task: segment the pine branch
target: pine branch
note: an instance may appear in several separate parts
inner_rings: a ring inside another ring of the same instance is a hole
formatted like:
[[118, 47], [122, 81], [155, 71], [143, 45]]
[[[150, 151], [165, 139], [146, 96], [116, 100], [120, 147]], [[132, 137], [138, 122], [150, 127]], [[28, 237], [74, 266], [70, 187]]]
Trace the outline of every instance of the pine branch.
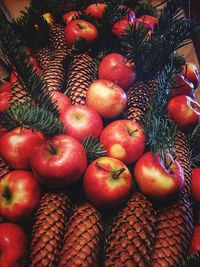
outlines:
[[88, 162], [91, 162], [96, 159], [100, 157], [102, 157], [106, 155], [106, 151], [103, 146], [99, 141], [98, 138], [95, 138], [91, 136], [90, 136], [86, 138], [85, 138], [82, 143], [84, 147], [87, 154]]
[[152, 152], [156, 153], [158, 152], [165, 158], [167, 152], [171, 153], [173, 149], [172, 148], [172, 144], [175, 137], [176, 131], [176, 126], [169, 118], [166, 114], [166, 109], [167, 103], [169, 99], [169, 92], [175, 82], [174, 75], [180, 72], [181, 67], [184, 61], [182, 57], [177, 57], [175, 56], [171, 58], [171, 61], [166, 64], [164, 68], [160, 73], [158, 77], [158, 86], [157, 91], [150, 104], [149, 109], [145, 116], [144, 129], [148, 137], [147, 142]]
[[193, 130], [188, 133], [188, 139], [191, 149], [191, 158], [192, 166], [195, 167], [199, 167], [200, 165], [200, 122]]
[[150, 0], [140, 0], [136, 1], [128, 0], [129, 1], [125, 1], [125, 4], [130, 7], [130, 8], [134, 10], [134, 11], [137, 15], [137, 17], [139, 17], [143, 15], [146, 15], [157, 16], [156, 10], [155, 9], [152, 4], [152, 1]]
[[59, 113], [56, 104], [52, 102], [51, 97], [47, 91], [45, 82], [42, 76], [40, 77], [35, 69], [33, 65], [30, 61], [30, 57], [26, 52], [24, 48], [22, 43], [19, 38], [14, 32], [11, 26], [6, 19], [2, 13], [0, 13], [0, 21], [1, 25], [0, 32], [0, 48], [4, 57], [4, 59], [10, 67], [10, 68], [14, 68], [20, 82], [25, 89], [31, 96], [34, 102], [40, 106], [47, 109], [47, 110], [53, 112], [56, 116]]
[[38, 130], [43, 132], [48, 135], [61, 134], [65, 132], [63, 125], [55, 115], [49, 111], [42, 107], [37, 106], [33, 106], [29, 103], [16, 103], [11, 106], [5, 111], [4, 112], [0, 112], [0, 119], [2, 126], [9, 130], [19, 127], [30, 128], [34, 130]]
[[187, 259], [182, 262], [179, 267], [199, 267], [200, 265], [200, 252], [197, 252], [193, 254], [192, 255], [187, 257]]
[[28, 47], [33, 47], [38, 45], [41, 46], [47, 44], [49, 40], [50, 26], [48, 22], [44, 18], [41, 13], [38, 12], [30, 6], [23, 11], [21, 11], [21, 17], [14, 21], [12, 25], [14, 29], [18, 34], [23, 41], [25, 42]]
[[[178, 14], [182, 7], [179, 0], [176, 2], [180, 4], [174, 4], [174, 1], [169, 1], [168, 7], [169, 11], [166, 16], [165, 11], [162, 12], [164, 19], [159, 22], [158, 26], [155, 25], [154, 30], [150, 35], [149, 33], [140, 27], [136, 28], [135, 26], [130, 27], [125, 33], [122, 37], [121, 41], [122, 49], [129, 59], [134, 61], [136, 65], [136, 71], [138, 75], [138, 79], [142, 79], [143, 80], [152, 78], [159, 70], [163, 68], [166, 62], [174, 52], [179, 48], [191, 42], [191, 32], [194, 26], [189, 19], [179, 17], [174, 15]], [[164, 24], [166, 20], [167, 22], [164, 28], [163, 26], [163, 22]]]

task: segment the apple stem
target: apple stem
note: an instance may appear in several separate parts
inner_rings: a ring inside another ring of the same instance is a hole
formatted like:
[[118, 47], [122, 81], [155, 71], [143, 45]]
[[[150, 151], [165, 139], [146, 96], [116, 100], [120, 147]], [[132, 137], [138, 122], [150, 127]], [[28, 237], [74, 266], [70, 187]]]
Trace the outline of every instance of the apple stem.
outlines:
[[136, 130], [134, 130], [130, 132], [128, 130], [128, 132], [131, 137], [134, 133], [138, 132], [138, 130], [137, 128]]
[[84, 29], [84, 27], [78, 23], [77, 25], [80, 29]]
[[126, 169], [124, 168], [122, 168], [116, 171], [110, 170], [108, 170], [103, 167], [97, 162], [96, 161], [95, 166], [107, 172], [110, 172], [112, 174], [113, 178], [113, 179], [117, 179]]
[[57, 154], [57, 150], [54, 145], [50, 144], [49, 143], [50, 152], [55, 155]]
[[113, 82], [112, 86], [109, 88], [113, 89], [115, 86], [115, 85], [119, 84], [118, 83], [117, 79], [115, 82]]

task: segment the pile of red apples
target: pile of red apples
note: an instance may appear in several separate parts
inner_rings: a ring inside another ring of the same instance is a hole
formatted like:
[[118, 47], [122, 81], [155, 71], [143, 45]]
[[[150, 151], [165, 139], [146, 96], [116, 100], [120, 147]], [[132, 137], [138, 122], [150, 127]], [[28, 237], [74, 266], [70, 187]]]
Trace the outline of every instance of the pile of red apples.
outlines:
[[[7, 254], [5, 267], [12, 266], [12, 261], [17, 263], [18, 257], [23, 258], [21, 251], [25, 251], [26, 242], [25, 234], [19, 226], [12, 223], [20, 223], [33, 215], [39, 203], [44, 188], [54, 190], [66, 190], [80, 181], [83, 181], [83, 190], [88, 200], [99, 209], [112, 209], [118, 207], [126, 201], [134, 190], [136, 185], [138, 190], [154, 201], [167, 201], [177, 195], [182, 189], [184, 185], [184, 176], [183, 171], [178, 161], [168, 154], [164, 163], [160, 154], [154, 155], [151, 151], [147, 151], [146, 141], [147, 137], [141, 125], [134, 120], [127, 120], [123, 118], [123, 113], [126, 108], [127, 102], [126, 90], [137, 78], [134, 62], [127, 59], [124, 55], [117, 53], [112, 53], [105, 56], [101, 61], [98, 67], [98, 79], [92, 82], [88, 89], [86, 100], [86, 105], [72, 105], [69, 98], [61, 92], [55, 92], [51, 93], [52, 101], [56, 103], [59, 110], [59, 118], [63, 123], [66, 133], [52, 136], [47, 136], [41, 131], [20, 127], [7, 131], [1, 126], [0, 131], [0, 155], [13, 170], [3, 177], [0, 181], [0, 216], [8, 222], [0, 225], [0, 246], [9, 247], [12, 243], [14, 248], [11, 256], [9, 249], [5, 250]], [[170, 92], [170, 99], [167, 106], [168, 111], [171, 117], [176, 123], [178, 128], [186, 132], [200, 122], [200, 106], [195, 99], [194, 90], [199, 86], [199, 74], [197, 68], [192, 63], [186, 63], [181, 72], [176, 78], [176, 83]], [[66, 22], [65, 39], [70, 48], [80, 37], [85, 39], [92, 48], [98, 41], [98, 31], [94, 25], [86, 21], [75, 18], [77, 11], [73, 11], [64, 15], [62, 19]], [[158, 19], [147, 15], [136, 19], [134, 11], [130, 10], [129, 14], [113, 25], [112, 32], [117, 38], [132, 24], [144, 23], [146, 28], [151, 32]], [[105, 156], [88, 163], [86, 152], [82, 143], [89, 136], [97, 137], [107, 152]], [[10, 89], [12, 85], [17, 79], [17, 74], [13, 72], [9, 82], [5, 82], [0, 89], [0, 111], [5, 111], [10, 105], [9, 101], [11, 96]], [[106, 9], [106, 4], [94, 4], [87, 7], [86, 12], [100, 21]], [[194, 171], [193, 194], [200, 202], [200, 168]], [[38, 70], [39, 75], [43, 73], [27, 49], [35, 70]], [[4, 241], [9, 240], [9, 244]], [[21, 261], [19, 266], [23, 266]]]

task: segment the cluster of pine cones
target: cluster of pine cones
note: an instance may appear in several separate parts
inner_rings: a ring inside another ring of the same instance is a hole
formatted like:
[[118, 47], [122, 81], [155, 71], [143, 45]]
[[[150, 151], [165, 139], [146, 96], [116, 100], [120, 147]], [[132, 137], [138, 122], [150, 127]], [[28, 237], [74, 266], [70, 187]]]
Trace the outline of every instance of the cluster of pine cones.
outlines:
[[[114, 267], [135, 266], [139, 267], [148, 266], [178, 266], [187, 253], [193, 225], [192, 218], [193, 218], [191, 204], [189, 200], [191, 187], [191, 177], [190, 150], [184, 133], [178, 131], [174, 145], [174, 152], [184, 170], [186, 183], [185, 187], [178, 200], [167, 207], [163, 208], [154, 207], [146, 197], [139, 193], [134, 193], [131, 198], [109, 222], [105, 220], [106, 214], [101, 214], [89, 203], [83, 203], [74, 207], [68, 195], [63, 193], [46, 192], [42, 198], [37, 212], [32, 230], [30, 253], [30, 266], [60, 266], [75, 267], [79, 266], [92, 267], [99, 266]], [[54, 23], [51, 27], [49, 44], [45, 47], [38, 47], [34, 50], [34, 54], [43, 71], [44, 78], [50, 92], [57, 90], [63, 91], [68, 90], [70, 98], [73, 104], [85, 104], [87, 88], [93, 80], [96, 66], [95, 59], [86, 53], [74, 56], [68, 67], [67, 76], [62, 61], [68, 56], [69, 50], [64, 39], [64, 27]], [[127, 92], [128, 102], [125, 118], [132, 119], [142, 122], [144, 115], [148, 108], [148, 104], [157, 86], [157, 80], [151, 80], [146, 83], [142, 82], [134, 84]], [[17, 81], [12, 87], [12, 102], [27, 99], [27, 93], [20, 89], [20, 85]], [[62, 1], [59, 9], [60, 15], [78, 9], [76, 1]], [[0, 164], [0, 175], [2, 176], [10, 170], [3, 161]]]

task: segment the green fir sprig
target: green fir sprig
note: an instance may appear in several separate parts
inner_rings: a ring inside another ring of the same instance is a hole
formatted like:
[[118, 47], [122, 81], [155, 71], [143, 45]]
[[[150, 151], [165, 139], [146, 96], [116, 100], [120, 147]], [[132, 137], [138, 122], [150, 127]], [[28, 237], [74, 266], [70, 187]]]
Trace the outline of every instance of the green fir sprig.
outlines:
[[181, 67], [184, 63], [184, 58], [177, 56], [173, 56], [169, 62], [164, 66], [163, 70], [159, 73], [158, 78], [158, 85], [157, 90], [155, 95], [150, 103], [149, 109], [145, 115], [144, 121], [144, 129], [146, 133], [147, 137], [147, 142], [149, 149], [155, 153], [159, 152], [164, 159], [167, 153], [172, 153], [173, 150], [172, 147], [176, 132], [176, 126], [167, 115], [167, 111], [166, 109], [169, 98], [169, 93], [171, 89], [175, 83], [174, 76], [181, 71]]
[[82, 143], [85, 149], [87, 155], [88, 161], [89, 163], [96, 159], [100, 157], [102, 157], [106, 155], [106, 151], [103, 146], [99, 141], [99, 139], [91, 136], [88, 136], [88, 137], [84, 139]]
[[129, 59], [135, 62], [138, 80], [147, 80], [154, 76], [159, 70], [163, 68], [165, 64], [172, 54], [179, 48], [191, 42], [191, 34], [193, 27], [193, 25], [190, 19], [182, 18], [179, 14], [182, 9], [181, 1], [177, 1], [177, 3], [173, 0], [168, 2], [168, 5], [162, 11], [160, 16], [158, 25], [154, 25], [154, 30], [150, 33], [145, 29], [144, 25], [142, 26], [136, 27], [136, 25], [130, 27], [122, 36], [121, 41], [122, 49]]
[[195, 167], [200, 167], [200, 122], [197, 126], [188, 133], [188, 139], [191, 149], [191, 158], [192, 166]]
[[11, 105], [8, 109], [3, 112], [0, 112], [0, 117], [1, 125], [7, 129], [8, 130], [15, 129], [13, 128], [20, 127], [29, 128], [35, 130], [41, 131], [48, 135], [60, 134], [65, 133], [65, 130], [62, 122], [51, 112], [45, 109], [44, 107], [34, 106], [29, 103], [13, 103], [15, 104]]
[[138, 17], [143, 16], [141, 15], [146, 15], [157, 16], [157, 14], [156, 10], [152, 4], [152, 1], [150, 0], [138, 0], [136, 1], [128, 0], [124, 2], [126, 3], [125, 4], [129, 6], [132, 10], [133, 9], [137, 16]]
[[0, 21], [1, 25], [0, 32], [0, 49], [5, 60], [12, 70], [13, 69], [16, 73], [18, 78], [23, 87], [31, 96], [34, 103], [41, 107], [45, 108], [49, 111], [55, 113], [53, 114], [58, 115], [57, 105], [53, 102], [49, 93], [47, 90], [45, 82], [42, 76], [39, 76], [37, 70], [34, 70], [34, 65], [30, 62], [30, 58], [24, 48], [23, 44], [20, 40], [18, 35], [14, 32], [11, 26], [4, 16], [1, 11], [0, 16]]
[[189, 256], [185, 259], [183, 261], [179, 266], [180, 267], [199, 267], [200, 265], [200, 252], [197, 252]]

